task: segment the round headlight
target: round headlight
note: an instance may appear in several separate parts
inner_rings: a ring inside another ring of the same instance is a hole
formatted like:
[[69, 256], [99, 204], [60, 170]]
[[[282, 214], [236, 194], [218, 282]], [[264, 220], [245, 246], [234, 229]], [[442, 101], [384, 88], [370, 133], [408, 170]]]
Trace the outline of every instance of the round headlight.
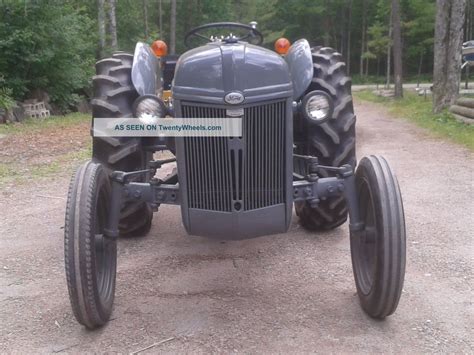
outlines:
[[302, 101], [302, 110], [305, 117], [309, 123], [314, 124], [321, 124], [325, 122], [332, 116], [333, 110], [333, 102], [330, 96], [326, 92], [318, 90], [313, 91], [305, 95]]
[[134, 103], [134, 115], [145, 123], [153, 123], [153, 121], [159, 118], [162, 118], [166, 116], [166, 107], [164, 103], [161, 99], [156, 96], [152, 95], [145, 95], [137, 98]]

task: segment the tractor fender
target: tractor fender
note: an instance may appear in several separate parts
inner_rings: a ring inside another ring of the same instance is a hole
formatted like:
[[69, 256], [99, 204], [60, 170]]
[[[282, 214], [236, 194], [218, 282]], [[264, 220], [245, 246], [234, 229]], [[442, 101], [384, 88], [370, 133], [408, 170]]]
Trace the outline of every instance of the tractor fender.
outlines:
[[147, 44], [140, 42], [136, 43], [131, 73], [133, 85], [140, 96], [145, 95], [156, 95], [161, 96], [163, 85], [159, 59], [155, 55]]
[[293, 99], [296, 100], [301, 97], [309, 86], [313, 78], [313, 64], [310, 46], [306, 39], [301, 39], [293, 43], [293, 44], [289, 49], [285, 57], [286, 62], [287, 62], [292, 80], [293, 88]]

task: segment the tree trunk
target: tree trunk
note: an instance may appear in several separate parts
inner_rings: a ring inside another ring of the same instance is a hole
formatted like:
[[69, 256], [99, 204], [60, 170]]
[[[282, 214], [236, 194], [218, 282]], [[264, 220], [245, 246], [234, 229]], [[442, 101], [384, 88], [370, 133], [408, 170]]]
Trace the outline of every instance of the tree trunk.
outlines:
[[[323, 37], [323, 43], [324, 47], [327, 47], [331, 45], [330, 41], [331, 39], [331, 29], [332, 31], [330, 17], [327, 13], [326, 17], [325, 15], [323, 21], [323, 26], [322, 26], [324, 30]], [[329, 5], [329, 0], [325, 0], [324, 3], [324, 7], [325, 11], [329, 12], [330, 4]], [[334, 48], [338, 48], [336, 47], [333, 45]]]
[[363, 58], [365, 47], [366, 27], [366, 1], [368, 0], [363, 0], [362, 3], [363, 4], [362, 9], [362, 25], [361, 44], [360, 63], [360, 71], [359, 69], [360, 76], [363, 76], [364, 72], [364, 58]]
[[465, 81], [465, 89], [468, 90], [469, 88], [469, 80], [470, 70], [469, 65], [466, 66]]
[[97, 0], [98, 16], [98, 23], [99, 45], [99, 57], [103, 59], [106, 45], [106, 38], [105, 19], [104, 4], [104, 0]]
[[340, 40], [339, 53], [344, 56], [345, 52], [344, 50], [344, 46], [346, 42], [345, 41], [345, 29], [344, 22], [346, 21], [340, 21]]
[[347, 41], [346, 58], [346, 62], [347, 74], [350, 75], [351, 54], [351, 37], [352, 17], [352, 12], [353, 0], [350, 0], [349, 5], [348, 23], [347, 30]]
[[243, 12], [245, 8], [245, 4], [243, 4], [242, 0], [235, 0], [234, 3], [234, 8], [236, 12], [236, 17], [238, 22], [240, 23], [242, 22]]
[[328, 47], [330, 44], [330, 35], [329, 30], [330, 22], [328, 16], [326, 16], [326, 18], [324, 20], [324, 24], [323, 26], [325, 30], [323, 36], [323, 43], [324, 47]]
[[162, 0], [159, 0], [159, 36], [162, 38], [164, 38], [163, 34], [162, 25]]
[[439, 112], [444, 108], [453, 104], [459, 94], [459, 90], [461, 73], [461, 51], [464, 19], [466, 6], [465, 0], [437, 0], [436, 6], [437, 10], [435, 27], [434, 50], [433, 96], [433, 110], [435, 113]]
[[[330, 27], [328, 27], [333, 29], [332, 34], [333, 41], [334, 45], [329, 45], [332, 47], [336, 49], [336, 51], [338, 47], [339, 47], [337, 31], [336, 26], [332, 20], [330, 20]], [[340, 53], [342, 52], [340, 51], [339, 51]]]
[[459, 91], [461, 82], [462, 49], [463, 37], [463, 30], [466, 6], [466, 0], [452, 0], [451, 7], [450, 39], [449, 49], [447, 53], [450, 64], [447, 69], [447, 78], [446, 82], [451, 85], [452, 98], [448, 98], [447, 104], [452, 105], [459, 95]]
[[471, 1], [473, 0], [467, 0], [466, 3], [465, 23], [464, 30], [464, 41], [467, 41], [472, 39], [471, 36], [471, 29], [472, 31], [471, 24]]
[[421, 51], [420, 54], [418, 70], [417, 87], [418, 88], [419, 88], [421, 77], [422, 70], [423, 56], [423, 51]]
[[447, 71], [447, 51], [449, 47], [450, 8], [451, 8], [450, 4], [448, 0], [437, 0], [436, 8], [437, 7], [435, 26], [434, 49], [433, 81], [433, 112], [440, 112], [445, 106], [445, 99], [443, 91], [446, 85]]
[[[368, 76], [369, 74], [369, 60], [370, 60], [368, 56], [365, 60], [365, 76]], [[366, 52], [368, 53], [369, 51], [367, 37], [367, 32], [365, 36], [366, 38]]]
[[176, 46], [176, 0], [171, 0], [171, 8], [170, 29], [170, 54], [175, 54]]
[[185, 1], [185, 6], [181, 8], [183, 12], [181, 15], [182, 20], [183, 18], [182, 24], [184, 29], [184, 33], [188, 32], [190, 30], [196, 26], [193, 26], [194, 23], [193, 20], [195, 20], [196, 16], [196, 4], [192, 1], [187, 1], [186, 3]]
[[144, 30], [145, 40], [148, 41], [149, 28], [148, 27], [148, 5], [147, 0], [143, 0], [143, 12], [144, 26]]
[[116, 0], [107, 0], [107, 12], [106, 10], [108, 21], [107, 27], [108, 29], [108, 36], [110, 48], [114, 51], [117, 50], [117, 43], [116, 22], [116, 17], [115, 13], [116, 5]]
[[[466, 14], [465, 31], [464, 40], [471, 40], [472, 38], [472, 0], [468, 0], [466, 6]], [[469, 85], [470, 65], [466, 65], [465, 76], [465, 89], [467, 90], [469, 87]]]
[[386, 84], [385, 86], [387, 90], [390, 86], [391, 66], [391, 57], [392, 37], [392, 15], [390, 12], [389, 23], [389, 36], [388, 34], [389, 39], [389, 43], [387, 47], [387, 56], [386, 75]]
[[392, 0], [392, 14], [393, 36], [393, 46], [394, 68], [395, 92], [395, 98], [403, 98], [403, 86], [402, 69], [403, 71], [402, 62], [402, 51], [401, 30], [400, 7], [400, 0]]

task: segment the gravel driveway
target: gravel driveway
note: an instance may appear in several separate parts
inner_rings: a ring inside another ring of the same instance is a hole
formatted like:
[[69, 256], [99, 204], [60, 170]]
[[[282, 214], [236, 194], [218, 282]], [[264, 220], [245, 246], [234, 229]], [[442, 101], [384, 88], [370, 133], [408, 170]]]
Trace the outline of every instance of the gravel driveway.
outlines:
[[222, 242], [187, 236], [181, 224], [179, 207], [163, 206], [155, 217], [150, 235], [140, 239], [122, 239], [120, 243], [116, 303], [112, 321], [105, 327], [94, 332], [88, 331], [75, 322], [70, 309], [63, 268], [63, 225], [65, 198], [69, 178], [64, 174], [53, 179], [44, 178], [19, 188], [0, 191], [0, 352], [115, 352], [128, 353], [153, 345], [146, 353], [165, 352], [195, 353], [224, 352], [266, 353], [337, 352], [474, 352], [473, 261], [474, 255], [473, 154], [461, 147], [431, 137], [424, 131], [403, 120], [390, 118], [381, 106], [358, 102], [358, 156], [374, 153], [386, 156], [398, 175], [404, 199], [408, 239], [408, 256], [405, 286], [397, 313], [383, 321], [375, 321], [367, 317], [359, 307], [352, 275], [347, 225], [326, 233], [312, 234], [299, 227], [295, 216], [289, 233], [236, 242]]

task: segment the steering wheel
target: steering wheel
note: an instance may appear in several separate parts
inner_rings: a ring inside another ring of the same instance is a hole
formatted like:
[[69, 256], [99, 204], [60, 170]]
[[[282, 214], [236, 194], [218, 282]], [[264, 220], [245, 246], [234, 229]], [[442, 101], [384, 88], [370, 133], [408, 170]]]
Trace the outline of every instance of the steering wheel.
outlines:
[[185, 44], [188, 48], [192, 48], [190, 41], [191, 38], [196, 37], [204, 39], [208, 42], [212, 40], [212, 39], [200, 33], [201, 31], [206, 30], [211, 28], [226, 29], [242, 29], [249, 30], [247, 34], [241, 37], [233, 35], [231, 36], [229, 35], [222, 40], [225, 42], [230, 43], [234, 43], [239, 41], [243, 41], [249, 39], [254, 39], [258, 40], [252, 44], [260, 45], [263, 41], [263, 37], [262, 33], [253, 26], [239, 23], [229, 22], [220, 22], [216, 23], [211, 23], [196, 27], [185, 34]]

